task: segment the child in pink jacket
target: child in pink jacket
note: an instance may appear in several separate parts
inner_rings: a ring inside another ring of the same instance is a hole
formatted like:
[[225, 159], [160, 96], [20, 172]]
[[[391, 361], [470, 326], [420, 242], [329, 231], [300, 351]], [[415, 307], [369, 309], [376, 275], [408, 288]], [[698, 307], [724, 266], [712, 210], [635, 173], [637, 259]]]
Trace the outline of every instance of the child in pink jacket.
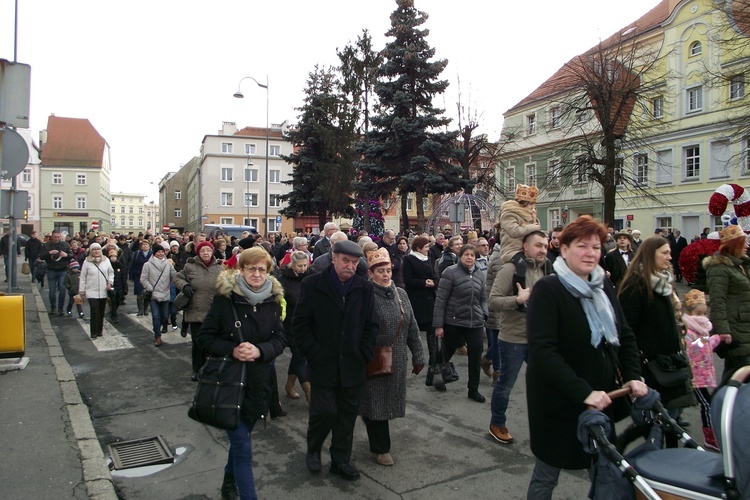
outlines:
[[[692, 381], [695, 394], [701, 408], [701, 415], [706, 448], [718, 451], [719, 449], [713, 430], [710, 413], [711, 394], [708, 390], [716, 387], [716, 375], [713, 360], [713, 349], [724, 340], [724, 335], [711, 335], [712, 324], [707, 316], [708, 310], [704, 293], [696, 288], [685, 294], [684, 303], [685, 314], [681, 317], [686, 329], [685, 342], [693, 375]], [[729, 339], [731, 343], [731, 336], [726, 335]]]

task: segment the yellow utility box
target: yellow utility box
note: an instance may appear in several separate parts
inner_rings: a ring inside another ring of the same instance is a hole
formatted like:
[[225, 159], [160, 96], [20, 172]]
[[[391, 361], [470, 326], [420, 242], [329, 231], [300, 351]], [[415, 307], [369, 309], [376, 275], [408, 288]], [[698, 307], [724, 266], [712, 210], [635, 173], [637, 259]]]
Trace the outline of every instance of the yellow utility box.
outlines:
[[12, 358], [24, 356], [25, 350], [25, 297], [22, 295], [15, 295], [11, 296], [0, 296], [0, 358]]

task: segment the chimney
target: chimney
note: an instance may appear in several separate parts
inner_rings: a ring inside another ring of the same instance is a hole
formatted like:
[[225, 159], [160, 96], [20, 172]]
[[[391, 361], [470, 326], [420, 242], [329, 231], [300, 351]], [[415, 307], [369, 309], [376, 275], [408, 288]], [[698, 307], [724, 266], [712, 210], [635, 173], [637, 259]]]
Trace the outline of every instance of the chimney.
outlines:
[[237, 127], [235, 122], [222, 122], [222, 127], [220, 131], [219, 132], [220, 135], [234, 135], [237, 131]]

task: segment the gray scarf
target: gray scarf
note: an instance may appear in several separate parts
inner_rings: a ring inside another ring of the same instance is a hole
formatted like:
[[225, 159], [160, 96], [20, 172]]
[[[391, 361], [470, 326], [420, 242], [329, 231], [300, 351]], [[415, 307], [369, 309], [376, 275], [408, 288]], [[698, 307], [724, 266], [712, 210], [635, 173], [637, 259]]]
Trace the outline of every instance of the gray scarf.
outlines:
[[247, 298], [249, 303], [254, 306], [264, 301], [272, 295], [272, 283], [267, 277], [264, 283], [258, 291], [254, 291], [247, 283], [240, 273], [237, 273], [236, 277], [236, 281], [242, 294]]
[[614, 319], [614, 309], [603, 288], [603, 282], [605, 275], [604, 270], [598, 265], [592, 272], [588, 281], [583, 280], [570, 270], [564, 259], [558, 257], [552, 265], [561, 282], [569, 293], [580, 300], [591, 331], [591, 345], [597, 349], [603, 337], [610, 344], [618, 346], [619, 342], [618, 334]]
[[656, 274], [652, 274], [650, 277], [650, 282], [653, 291], [659, 295], [666, 296], [671, 296], [673, 292], [673, 288], [672, 284], [674, 280], [672, 273], [667, 269]]

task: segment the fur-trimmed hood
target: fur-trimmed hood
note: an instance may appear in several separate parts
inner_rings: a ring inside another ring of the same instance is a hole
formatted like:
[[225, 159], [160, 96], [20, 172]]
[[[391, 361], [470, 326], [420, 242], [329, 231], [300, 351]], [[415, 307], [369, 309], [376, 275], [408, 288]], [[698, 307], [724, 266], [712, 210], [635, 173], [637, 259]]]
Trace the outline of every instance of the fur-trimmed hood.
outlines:
[[742, 264], [748, 264], [750, 260], [746, 257], [740, 258], [717, 252], [703, 259], [702, 263], [703, 267], [707, 269], [709, 266], [724, 265], [734, 267], [736, 267]]
[[[241, 273], [235, 269], [228, 269], [221, 272], [217, 278], [216, 287], [216, 293], [223, 296], [230, 297], [232, 292], [234, 292], [240, 296], [244, 296], [237, 283], [237, 278]], [[272, 292], [275, 301], [281, 304], [284, 299], [284, 292], [283, 287], [279, 281], [273, 276], [270, 274], [266, 277], [272, 282]]]

